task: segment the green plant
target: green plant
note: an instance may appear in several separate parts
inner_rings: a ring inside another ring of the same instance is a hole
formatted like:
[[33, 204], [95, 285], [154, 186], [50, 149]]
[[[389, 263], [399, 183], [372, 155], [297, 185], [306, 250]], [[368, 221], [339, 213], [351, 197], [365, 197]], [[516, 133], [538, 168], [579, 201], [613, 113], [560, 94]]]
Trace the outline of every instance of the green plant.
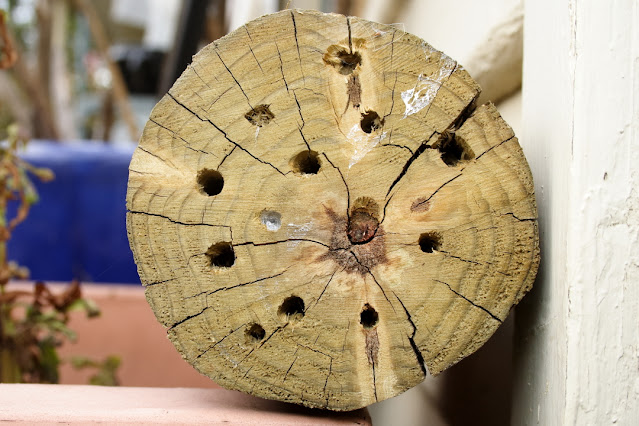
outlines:
[[89, 384], [93, 385], [112, 386], [117, 386], [119, 383], [116, 374], [121, 362], [120, 358], [116, 356], [110, 355], [105, 358], [102, 362], [97, 362], [94, 360], [84, 357], [72, 357], [71, 362], [74, 368], [79, 369], [91, 368], [96, 370], [95, 374], [89, 377]]
[[[21, 135], [19, 127], [14, 124], [7, 127], [8, 140], [0, 144], [0, 382], [8, 383], [15, 382], [57, 383], [59, 379], [59, 366], [61, 362], [57, 350], [66, 340], [75, 341], [76, 333], [68, 327], [69, 313], [75, 310], [83, 310], [89, 318], [99, 315], [98, 307], [89, 300], [82, 297], [80, 282], [74, 281], [65, 289], [56, 295], [44, 282], [36, 282], [32, 289], [10, 289], [9, 285], [11, 280], [28, 278], [28, 270], [7, 259], [7, 243], [15, 227], [25, 220], [31, 208], [38, 200], [38, 195], [30, 175], [45, 182], [54, 179], [52, 170], [34, 167], [20, 158], [17, 153], [27, 142], [27, 138]], [[111, 356], [101, 363], [85, 359], [72, 363], [78, 368], [95, 368], [99, 371], [90, 379], [91, 383], [111, 385], [118, 384], [115, 374], [120, 362], [119, 358]], [[0, 9], [0, 69], [10, 68], [16, 63], [17, 54], [6, 26], [6, 14]], [[8, 209], [13, 202], [17, 208]], [[10, 211], [15, 211], [10, 218]]]
[[[9, 289], [10, 280], [28, 278], [28, 271], [7, 259], [7, 243], [15, 227], [25, 220], [32, 205], [38, 201], [38, 196], [29, 174], [45, 182], [54, 178], [51, 170], [34, 167], [17, 157], [17, 150], [26, 143], [19, 135], [17, 127], [11, 125], [8, 131], [9, 138], [5, 145], [0, 146], [0, 382], [24, 382], [57, 383], [60, 360], [56, 349], [66, 340], [75, 340], [75, 334], [68, 326], [70, 311], [83, 310], [90, 317], [99, 315], [99, 310], [92, 302], [82, 297], [80, 283], [74, 280], [65, 290], [55, 295], [44, 282], [36, 282], [32, 289]], [[14, 217], [9, 218], [9, 205], [12, 201], [18, 204]]]

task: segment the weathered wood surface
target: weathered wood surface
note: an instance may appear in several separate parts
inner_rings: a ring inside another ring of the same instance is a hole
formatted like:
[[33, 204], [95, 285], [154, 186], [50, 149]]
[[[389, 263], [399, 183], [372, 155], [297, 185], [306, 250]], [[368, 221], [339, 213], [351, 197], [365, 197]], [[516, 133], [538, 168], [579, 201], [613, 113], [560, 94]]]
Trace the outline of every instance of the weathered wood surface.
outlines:
[[530, 172], [515, 135], [491, 104], [474, 108], [480, 89], [461, 66], [417, 37], [388, 26], [351, 17], [290, 10], [259, 18], [202, 50], [153, 112], [131, 163], [127, 200], [129, 237], [148, 300], [172, 341], [188, 362], [221, 385], [263, 397], [338, 410], [355, 409], [396, 395], [421, 382], [428, 373], [437, 374], [481, 347], [532, 285], [539, 261], [536, 205]]

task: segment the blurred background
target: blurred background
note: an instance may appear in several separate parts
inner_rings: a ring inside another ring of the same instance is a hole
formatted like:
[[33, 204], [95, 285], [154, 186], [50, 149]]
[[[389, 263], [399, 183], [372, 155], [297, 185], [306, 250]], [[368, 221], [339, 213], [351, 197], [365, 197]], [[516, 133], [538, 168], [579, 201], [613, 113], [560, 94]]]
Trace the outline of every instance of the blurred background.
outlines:
[[[153, 106], [165, 94], [199, 49], [257, 16], [287, 8], [300, 8], [342, 13], [393, 24], [420, 37], [463, 64], [484, 89], [480, 102], [493, 100], [516, 133], [521, 124], [522, 0], [243, 0], [93, 0], [0, 0], [0, 7], [6, 14], [8, 35], [18, 55], [13, 67], [0, 71], [0, 140], [8, 139], [11, 124], [16, 123], [21, 138], [31, 140], [20, 156], [35, 165], [53, 169], [57, 179], [45, 184], [35, 183], [41, 197], [24, 223], [15, 230], [7, 248], [11, 258], [29, 269], [33, 280], [68, 282], [74, 278], [90, 284], [83, 286], [102, 308], [102, 318], [92, 321], [73, 316], [71, 325], [79, 332], [77, 343], [64, 345], [61, 354], [79, 353], [99, 357], [115, 352], [121, 357], [120, 382], [132, 386], [216, 386], [181, 360], [145, 302], [126, 236], [124, 202], [130, 157]], [[395, 399], [374, 405], [371, 409], [376, 424], [466, 424], [471, 418], [474, 424], [509, 424], [510, 409], [512, 317], [505, 323], [485, 347], [436, 379], [428, 378], [425, 383]], [[87, 375], [63, 366], [62, 383], [84, 383]]]

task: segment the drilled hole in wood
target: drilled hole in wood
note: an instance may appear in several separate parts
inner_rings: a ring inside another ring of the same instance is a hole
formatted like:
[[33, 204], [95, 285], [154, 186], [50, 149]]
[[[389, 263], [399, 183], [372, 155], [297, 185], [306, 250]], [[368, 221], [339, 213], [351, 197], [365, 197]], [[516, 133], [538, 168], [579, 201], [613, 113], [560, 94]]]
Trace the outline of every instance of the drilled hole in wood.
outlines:
[[425, 233], [420, 235], [418, 242], [421, 250], [426, 253], [433, 253], [433, 251], [437, 251], [441, 246], [441, 237], [435, 233], [431, 232], [429, 233]]
[[360, 314], [360, 323], [364, 328], [368, 329], [372, 328], [376, 326], [379, 320], [379, 316], [377, 312], [373, 307], [368, 304], [364, 304], [364, 308]]
[[474, 153], [462, 137], [460, 137], [451, 132], [447, 135], [438, 143], [436, 147], [440, 152], [442, 160], [449, 166], [455, 166], [461, 162], [466, 162], [471, 160], [475, 157]]
[[348, 226], [348, 235], [349, 239], [352, 244], [363, 244], [367, 243], [373, 239], [379, 226], [379, 205], [372, 199], [368, 197], [359, 197], [353, 204], [350, 214]]
[[269, 105], [262, 104], [255, 107], [245, 114], [245, 118], [252, 124], [256, 126], [261, 127], [267, 124], [274, 118], [274, 114], [269, 110]]
[[300, 297], [296, 296], [290, 296], [283, 301], [278, 310], [278, 315], [283, 319], [287, 321], [293, 320], [297, 320], [301, 319], [304, 315], [305, 311], [305, 306], [304, 302]]
[[260, 219], [261, 223], [265, 226], [268, 231], [275, 232], [279, 230], [281, 226], [281, 215], [279, 212], [267, 210], [264, 210], [260, 215]]
[[210, 246], [207, 251], [206, 254], [210, 261], [211, 266], [228, 268], [234, 265], [235, 259], [235, 255], [232, 244], [228, 242], [220, 242]]
[[290, 165], [293, 171], [294, 172], [300, 174], [317, 174], [321, 166], [321, 164], [318, 153], [314, 151], [310, 150], [306, 150], [299, 153], [293, 157], [290, 161]]
[[371, 133], [378, 130], [382, 128], [384, 120], [380, 118], [378, 114], [374, 111], [366, 111], [362, 116], [360, 123], [361, 129], [366, 133]]
[[252, 323], [246, 330], [245, 333], [246, 339], [248, 343], [256, 343], [264, 339], [266, 333], [264, 329], [261, 325], [256, 323]]
[[220, 172], [216, 170], [204, 168], [200, 170], [197, 174], [196, 180], [202, 192], [210, 196], [218, 195], [222, 191], [224, 184], [224, 180]]
[[345, 47], [337, 45], [330, 45], [323, 57], [325, 63], [334, 67], [340, 74], [347, 75], [352, 73], [359, 65], [360, 67], [362, 61], [361, 54], [356, 51], [351, 52]]

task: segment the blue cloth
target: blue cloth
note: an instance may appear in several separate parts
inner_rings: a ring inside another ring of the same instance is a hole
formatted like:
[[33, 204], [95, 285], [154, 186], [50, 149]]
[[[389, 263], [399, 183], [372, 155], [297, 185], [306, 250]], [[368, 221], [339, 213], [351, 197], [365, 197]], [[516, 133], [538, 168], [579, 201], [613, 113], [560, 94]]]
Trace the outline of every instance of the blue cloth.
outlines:
[[139, 284], [139, 279], [127, 239], [125, 222], [126, 210], [125, 202], [129, 163], [134, 147], [125, 148], [93, 143], [67, 144], [33, 141], [21, 157], [33, 165], [52, 169], [56, 176], [54, 181], [45, 184], [33, 179], [40, 196], [40, 202], [32, 208], [26, 221], [19, 225], [14, 232], [8, 246], [9, 259], [29, 268], [32, 280], [67, 281], [76, 278], [86, 282], [105, 282]]

